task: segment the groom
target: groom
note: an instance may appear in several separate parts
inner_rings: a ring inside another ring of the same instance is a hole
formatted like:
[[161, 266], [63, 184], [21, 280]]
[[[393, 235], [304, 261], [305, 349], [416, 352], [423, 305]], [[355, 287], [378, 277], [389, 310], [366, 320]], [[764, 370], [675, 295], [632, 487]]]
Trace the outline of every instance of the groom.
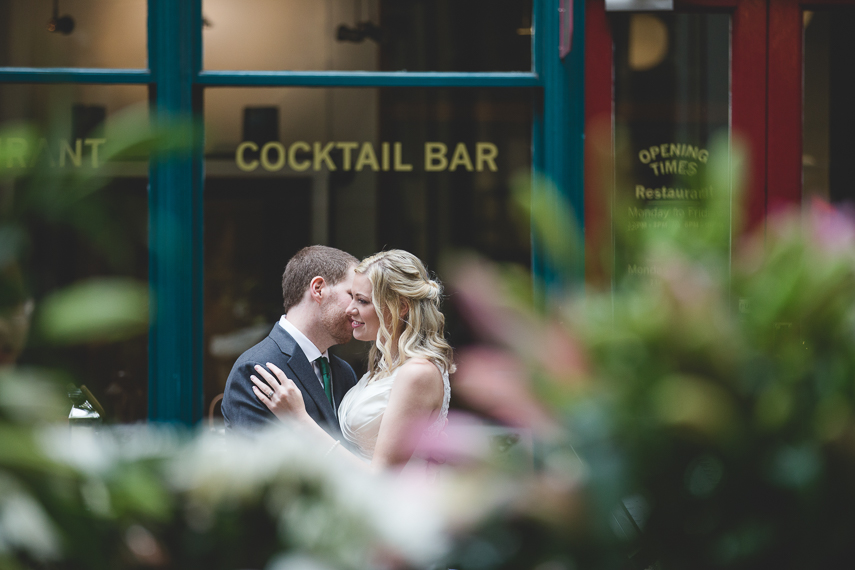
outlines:
[[301, 249], [287, 264], [282, 280], [285, 313], [266, 338], [242, 354], [235, 363], [227, 379], [222, 405], [226, 428], [246, 432], [254, 431], [279, 421], [253, 393], [250, 375], [260, 376], [253, 368], [257, 365], [265, 366], [268, 361], [279, 367], [301, 390], [307, 411], [312, 418], [336, 438], [341, 437], [337, 414], [338, 406], [345, 394], [357, 381], [353, 368], [339, 358], [328, 354], [329, 347], [348, 342], [352, 337], [351, 319], [345, 312], [351, 300], [350, 290], [357, 259], [348, 253], [329, 247], [317, 245]]

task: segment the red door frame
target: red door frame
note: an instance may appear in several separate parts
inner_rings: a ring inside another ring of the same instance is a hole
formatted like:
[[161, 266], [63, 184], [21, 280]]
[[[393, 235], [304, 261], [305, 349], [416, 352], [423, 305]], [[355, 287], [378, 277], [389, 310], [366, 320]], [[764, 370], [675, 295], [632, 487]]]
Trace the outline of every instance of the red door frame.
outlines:
[[782, 207], [801, 203], [802, 196], [803, 110], [803, 10], [828, 8], [855, 4], [855, 0], [771, 0], [769, 9], [768, 74], [768, 105], [767, 110], [768, 132], [767, 150], [768, 154], [767, 171], [768, 197], [767, 211], [771, 213]]
[[[762, 221], [766, 212], [766, 126], [767, 0], [676, 0], [675, 7], [678, 11], [730, 12], [732, 16], [731, 112], [733, 132], [743, 138], [750, 156], [745, 202], [748, 226], [753, 226]], [[613, 183], [610, 167], [603, 158], [612, 147], [613, 117], [613, 40], [603, 0], [588, 0], [586, 13], [585, 86], [586, 107], [585, 185], [586, 277], [590, 283], [604, 283], [610, 273], [608, 260], [603, 258], [602, 252], [607, 250], [611, 239], [610, 190]]]

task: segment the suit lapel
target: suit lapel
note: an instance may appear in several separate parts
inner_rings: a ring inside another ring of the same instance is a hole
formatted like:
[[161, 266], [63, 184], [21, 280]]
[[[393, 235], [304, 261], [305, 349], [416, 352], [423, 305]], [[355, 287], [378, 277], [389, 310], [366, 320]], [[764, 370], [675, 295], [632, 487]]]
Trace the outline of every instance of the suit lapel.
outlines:
[[278, 323], [270, 335], [284, 354], [290, 356], [287, 362], [290, 369], [290, 374], [286, 370], [286, 375], [295, 380], [304, 396], [312, 399], [323, 416], [323, 421], [337, 424], [336, 416], [317, 377], [311, 364], [297, 343]]
[[337, 358], [331, 356], [330, 363], [333, 385], [333, 397], [337, 409], [340, 404], [345, 394], [352, 386], [347, 380], [351, 377], [346, 373], [344, 369], [340, 364], [341, 361]]

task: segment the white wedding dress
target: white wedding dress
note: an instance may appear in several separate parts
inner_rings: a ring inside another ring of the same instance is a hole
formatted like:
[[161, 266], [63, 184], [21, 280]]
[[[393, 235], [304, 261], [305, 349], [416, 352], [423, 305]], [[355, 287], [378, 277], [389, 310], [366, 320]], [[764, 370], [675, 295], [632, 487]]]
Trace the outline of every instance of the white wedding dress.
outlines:
[[[383, 415], [386, 409], [394, 382], [400, 367], [389, 376], [369, 382], [369, 377], [367, 372], [352, 389], [347, 392], [339, 407], [339, 422], [344, 439], [349, 442], [362, 458], [368, 462], [372, 459]], [[444, 428], [447, 422], [450, 399], [450, 385], [448, 372], [442, 374], [444, 389], [443, 403], [438, 416], [423, 432], [423, 437], [437, 436]], [[418, 448], [412, 462], [424, 462], [424, 458], [418, 457]]]

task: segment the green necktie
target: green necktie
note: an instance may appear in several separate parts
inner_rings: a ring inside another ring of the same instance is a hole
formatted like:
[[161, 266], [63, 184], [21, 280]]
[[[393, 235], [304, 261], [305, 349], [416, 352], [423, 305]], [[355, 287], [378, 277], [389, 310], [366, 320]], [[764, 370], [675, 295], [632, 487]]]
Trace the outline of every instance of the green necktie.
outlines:
[[324, 390], [327, 397], [334, 410], [335, 410], [335, 406], [332, 393], [332, 386], [330, 369], [328, 361], [326, 357], [320, 356], [316, 361], [320, 368], [323, 381]]

